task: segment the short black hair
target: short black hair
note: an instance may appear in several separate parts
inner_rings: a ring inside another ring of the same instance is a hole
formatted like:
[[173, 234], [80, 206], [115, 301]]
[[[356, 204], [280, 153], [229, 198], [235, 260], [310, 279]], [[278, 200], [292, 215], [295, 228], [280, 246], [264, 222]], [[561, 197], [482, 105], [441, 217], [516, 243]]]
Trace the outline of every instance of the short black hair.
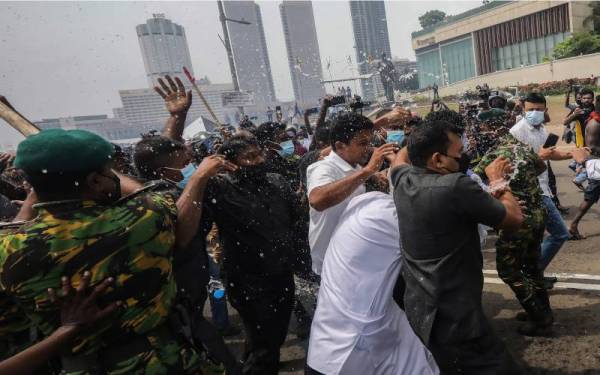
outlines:
[[327, 145], [331, 144], [331, 123], [327, 122], [322, 125], [316, 128], [314, 134], [314, 138], [315, 142], [321, 143]]
[[236, 134], [230, 138], [225, 141], [219, 150], [218, 154], [224, 155], [228, 161], [233, 161], [244, 151], [248, 148], [253, 146], [260, 147], [258, 140], [254, 136], [250, 136], [243, 134]]
[[465, 127], [464, 118], [458, 112], [448, 109], [443, 109], [445, 110], [436, 111], [428, 113], [424, 121], [430, 122], [443, 121], [448, 122], [454, 125], [462, 132]]
[[538, 104], [542, 104], [546, 105], [546, 100], [543, 94], [536, 92], [531, 92], [526, 95], [524, 102], [528, 102]]
[[266, 122], [259, 125], [252, 133], [254, 134], [259, 145], [264, 148], [268, 141], [274, 141], [275, 135], [278, 130], [285, 131], [285, 125], [274, 122]]
[[154, 135], [150, 135], [142, 138], [135, 146], [133, 158], [136, 169], [140, 177], [147, 179], [158, 179], [158, 169], [165, 166], [167, 160], [174, 152], [186, 150], [186, 146], [181, 142], [162, 136]]
[[585, 87], [586, 88], [582, 88], [579, 92], [580, 95], [582, 96], [587, 95], [591, 95], [593, 99], [594, 97], [594, 93], [592, 89]]
[[456, 125], [446, 121], [437, 120], [435, 121], [427, 121], [414, 129], [411, 133], [408, 139], [408, 150], [409, 158], [412, 164], [418, 167], [425, 167], [429, 158], [436, 152], [446, 154], [450, 141], [448, 134], [453, 133], [460, 136], [460, 132]]
[[334, 121], [330, 131], [330, 142], [333, 150], [335, 151], [336, 149], [335, 143], [339, 141], [345, 144], [349, 144], [356, 135], [362, 131], [367, 130], [371, 130], [375, 127], [368, 118], [353, 112], [349, 112], [338, 115]]

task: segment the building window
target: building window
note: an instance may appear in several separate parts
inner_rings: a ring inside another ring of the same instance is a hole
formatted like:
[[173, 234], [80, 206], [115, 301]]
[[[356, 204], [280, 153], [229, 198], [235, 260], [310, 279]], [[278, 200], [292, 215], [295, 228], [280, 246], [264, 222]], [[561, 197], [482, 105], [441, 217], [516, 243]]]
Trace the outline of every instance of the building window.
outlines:
[[494, 71], [497, 71], [537, 64], [544, 62], [544, 58], [551, 58], [555, 46], [569, 36], [569, 32], [561, 32], [530, 40], [498, 48], [493, 49], [492, 54], [492, 59]]

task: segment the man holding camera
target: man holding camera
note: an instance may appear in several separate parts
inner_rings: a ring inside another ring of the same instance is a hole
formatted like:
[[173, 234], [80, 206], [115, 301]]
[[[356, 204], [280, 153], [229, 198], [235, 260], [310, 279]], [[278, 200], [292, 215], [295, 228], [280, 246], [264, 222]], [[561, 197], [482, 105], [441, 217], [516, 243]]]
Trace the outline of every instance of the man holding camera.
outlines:
[[586, 124], [592, 111], [594, 111], [594, 92], [590, 89], [584, 88], [579, 91], [580, 101], [579, 105], [567, 115], [563, 123], [566, 126], [571, 126], [572, 123], [575, 122], [574, 130], [575, 128], [576, 143], [577, 147], [581, 147], [585, 145], [585, 132]]

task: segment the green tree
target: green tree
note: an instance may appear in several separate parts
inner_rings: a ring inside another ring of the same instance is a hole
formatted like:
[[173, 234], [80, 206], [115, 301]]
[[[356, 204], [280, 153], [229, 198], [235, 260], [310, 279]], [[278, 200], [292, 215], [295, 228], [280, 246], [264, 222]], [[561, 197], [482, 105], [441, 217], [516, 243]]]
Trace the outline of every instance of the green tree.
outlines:
[[596, 1], [591, 1], [588, 7], [592, 8], [590, 15], [585, 18], [583, 22], [583, 25], [587, 27], [587, 26], [592, 25], [593, 27], [592, 31], [596, 33], [600, 32], [600, 2]]
[[592, 33], [588, 31], [574, 33], [572, 36], [555, 46], [553, 52], [553, 56], [555, 59], [559, 59], [600, 52], [600, 35]]
[[437, 10], [430, 10], [424, 14], [419, 17], [418, 19], [422, 28], [426, 28], [436, 24], [443, 21], [446, 17], [446, 15], [443, 11]]

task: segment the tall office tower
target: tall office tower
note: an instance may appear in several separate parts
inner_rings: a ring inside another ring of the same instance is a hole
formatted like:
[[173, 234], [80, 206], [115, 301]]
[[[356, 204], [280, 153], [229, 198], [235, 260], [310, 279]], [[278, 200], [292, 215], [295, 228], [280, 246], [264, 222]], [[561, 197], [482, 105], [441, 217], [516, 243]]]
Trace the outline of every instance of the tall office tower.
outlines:
[[260, 7], [252, 1], [223, 1], [225, 16], [229, 19], [246, 21], [251, 24], [243, 24], [227, 21], [227, 26], [240, 90], [253, 92], [256, 104], [254, 109], [260, 111], [273, 104], [276, 100], [271, 68], [269, 60]]
[[[376, 70], [376, 63], [370, 64], [371, 60], [380, 60], [384, 52], [389, 60], [391, 58], [391, 53], [386, 16], [384, 1], [350, 1], [350, 8], [355, 42], [356, 58], [360, 74], [366, 74]], [[378, 94], [373, 80], [361, 80], [361, 87], [364, 98], [368, 100], [373, 100]]]
[[280, 6], [280, 10], [284, 33], [295, 99], [300, 104], [305, 108], [317, 105], [319, 99], [326, 93], [322, 84], [322, 68], [312, 5], [311, 1], [284, 1]]
[[157, 84], [156, 78], [166, 75], [177, 76], [185, 82], [185, 78], [182, 72], [183, 65], [193, 72], [191, 60], [184, 28], [168, 19], [162, 14], [154, 14], [152, 19], [147, 20], [146, 24], [141, 24], [136, 26], [137, 33], [149, 84], [153, 86]]

